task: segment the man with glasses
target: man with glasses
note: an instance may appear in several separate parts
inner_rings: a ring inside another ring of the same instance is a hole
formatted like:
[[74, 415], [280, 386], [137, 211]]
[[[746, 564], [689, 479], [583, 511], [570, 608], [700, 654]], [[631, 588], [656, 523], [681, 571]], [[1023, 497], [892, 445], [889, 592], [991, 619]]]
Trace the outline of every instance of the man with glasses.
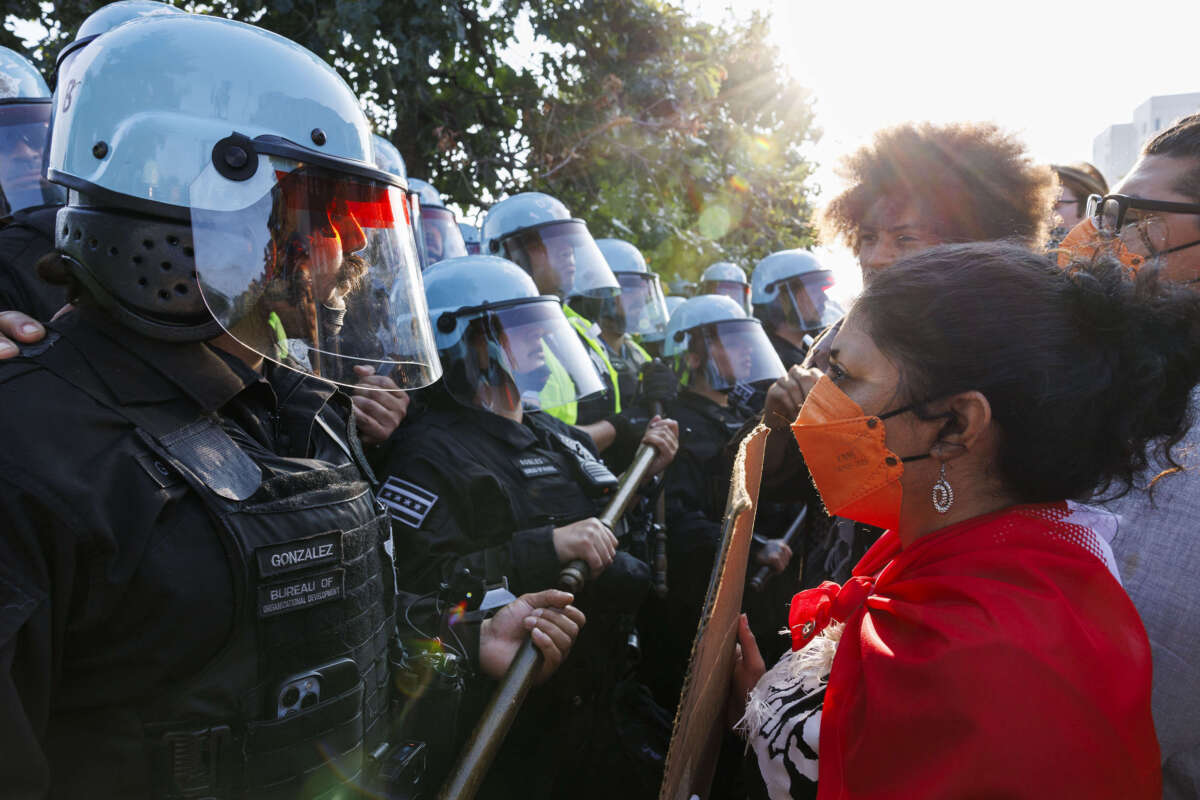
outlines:
[[[1200, 797], [1200, 671], [1200, 596], [1194, 576], [1200, 568], [1200, 543], [1195, 530], [1200, 513], [1200, 426], [1194, 426], [1176, 448], [1185, 471], [1168, 475], [1154, 485], [1153, 493], [1144, 490], [1160, 472], [1173, 465], [1152, 463], [1131, 492], [1106, 504], [1121, 520], [1112, 542], [1124, 585], [1143, 619], [1152, 647], [1154, 662], [1153, 710], [1163, 763], [1164, 798]], [[1064, 248], [1088, 242], [1098, 231], [1102, 244], [1131, 269], [1158, 269], [1164, 278], [1190, 284], [1200, 283], [1200, 113], [1180, 120], [1147, 143], [1133, 169], [1108, 195], [1089, 197], [1088, 216], [1064, 242]], [[1200, 394], [1193, 393], [1193, 409], [1200, 407]]]
[[1129, 252], [1121, 258], [1132, 266], [1140, 266], [1142, 261], [1157, 262], [1163, 276], [1171, 280], [1190, 283], [1200, 281], [1200, 207], [1200, 113], [1182, 119], [1150, 141], [1132, 171], [1107, 196], [1093, 195], [1088, 198], [1087, 216], [1102, 235], [1119, 237], [1121, 248]]

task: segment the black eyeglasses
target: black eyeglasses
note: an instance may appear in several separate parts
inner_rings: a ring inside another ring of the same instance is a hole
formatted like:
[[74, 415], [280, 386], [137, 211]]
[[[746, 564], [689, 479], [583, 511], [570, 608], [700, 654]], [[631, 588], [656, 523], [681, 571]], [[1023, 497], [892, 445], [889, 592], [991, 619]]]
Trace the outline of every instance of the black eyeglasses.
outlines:
[[1149, 200], [1118, 194], [1102, 195], [1092, 194], [1087, 198], [1086, 216], [1093, 220], [1098, 230], [1104, 233], [1115, 235], [1119, 233], [1126, 224], [1126, 218], [1130, 210], [1157, 211], [1200, 215], [1200, 204]]

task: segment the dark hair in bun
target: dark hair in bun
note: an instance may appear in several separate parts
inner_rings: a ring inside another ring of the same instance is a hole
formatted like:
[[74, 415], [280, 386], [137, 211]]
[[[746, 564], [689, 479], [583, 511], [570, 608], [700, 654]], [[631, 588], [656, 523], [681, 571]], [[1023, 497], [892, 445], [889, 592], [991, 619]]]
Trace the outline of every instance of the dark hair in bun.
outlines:
[[904, 390], [910, 401], [925, 401], [976, 389], [987, 397], [1001, 434], [997, 469], [1002, 482], [1024, 503], [1085, 498], [1115, 483], [1127, 491], [1135, 474], [1147, 467], [1148, 453], [1158, 450], [1165, 463], [1178, 466], [1169, 452], [1191, 426], [1190, 394], [1200, 377], [1200, 295], [1145, 270], [1131, 280], [1118, 262], [1102, 260], [1061, 269], [1045, 257], [1013, 244], [990, 242], [935, 247], [904, 259], [878, 274], [856, 302], [855, 311], [879, 348], [900, 366]]

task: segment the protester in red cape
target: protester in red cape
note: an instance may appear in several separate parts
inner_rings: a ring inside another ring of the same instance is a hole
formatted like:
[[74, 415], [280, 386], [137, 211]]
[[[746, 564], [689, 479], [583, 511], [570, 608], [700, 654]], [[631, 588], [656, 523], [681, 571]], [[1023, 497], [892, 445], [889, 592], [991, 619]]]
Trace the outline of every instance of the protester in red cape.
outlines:
[[[1158, 460], [1134, 481], [1137, 489], [1106, 504], [1120, 516], [1121, 523], [1112, 543], [1125, 585], [1146, 626], [1154, 656], [1153, 714], [1162, 753], [1164, 798], [1200, 797], [1200, 652], [1200, 590], [1194, 577], [1200, 566], [1200, 543], [1194, 534], [1200, 509], [1200, 430], [1194, 423], [1176, 447], [1185, 470], [1154, 480], [1172, 464]], [[1137, 263], [1143, 272], [1153, 270], [1194, 290], [1200, 277], [1200, 114], [1178, 120], [1145, 145], [1141, 159], [1104, 200], [1092, 204], [1097, 219], [1084, 219], [1071, 236], [1120, 236], [1105, 241], [1104, 251], [1116, 249], [1127, 264]], [[1200, 419], [1200, 393], [1192, 392], [1192, 420]]]
[[1115, 522], [1108, 513], [1075, 503], [1110, 483], [1126, 487], [1154, 447], [1161, 453], [1186, 427], [1189, 392], [1200, 376], [1200, 297], [1148, 274], [1132, 283], [1112, 260], [1068, 273], [1020, 246], [998, 243], [943, 246], [907, 258], [874, 277], [831, 343], [829, 369], [800, 374], [806, 400], [792, 430], [828, 510], [887, 530], [841, 587], [831, 581], [794, 597], [789, 622], [794, 648], [767, 674], [747, 625], [742, 622], [733, 701], [749, 704], [743, 721], [772, 797], [804, 797], [832, 798], [1005, 796], [1014, 797], [1158, 798], [1159, 753], [1150, 712], [1151, 652], [1141, 621], [1124, 591], [1108, 544]]

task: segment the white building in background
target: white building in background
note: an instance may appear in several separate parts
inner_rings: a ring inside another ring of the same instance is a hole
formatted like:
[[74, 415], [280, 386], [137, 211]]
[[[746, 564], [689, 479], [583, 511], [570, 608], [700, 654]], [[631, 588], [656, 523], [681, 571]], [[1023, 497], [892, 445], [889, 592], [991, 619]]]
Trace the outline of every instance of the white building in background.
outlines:
[[1099, 169], [1111, 185], [1124, 176], [1133, 164], [1143, 144], [1172, 122], [1180, 117], [1200, 111], [1200, 92], [1152, 97], [1134, 109], [1132, 122], [1111, 125], [1094, 139], [1092, 163]]

